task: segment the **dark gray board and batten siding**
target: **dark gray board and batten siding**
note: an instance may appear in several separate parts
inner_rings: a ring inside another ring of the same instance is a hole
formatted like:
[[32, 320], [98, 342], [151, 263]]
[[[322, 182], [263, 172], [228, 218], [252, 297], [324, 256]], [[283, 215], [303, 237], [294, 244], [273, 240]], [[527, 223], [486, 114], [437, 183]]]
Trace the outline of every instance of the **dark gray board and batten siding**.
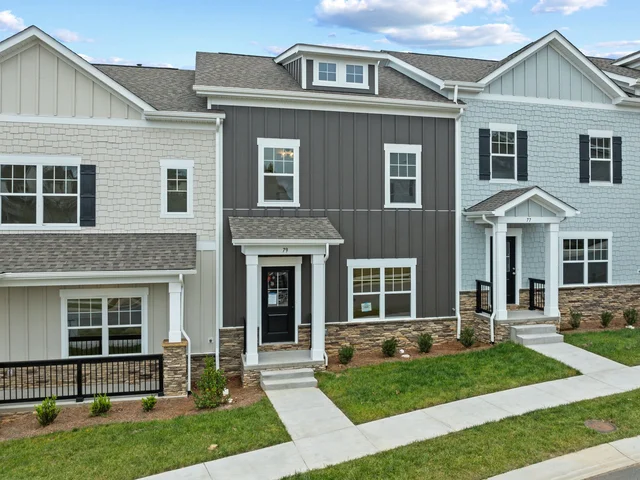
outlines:
[[[265, 108], [215, 106], [225, 112], [224, 137], [224, 190], [223, 194], [224, 224], [224, 326], [242, 326], [245, 315], [245, 258], [238, 247], [232, 246], [228, 216], [327, 216], [346, 241], [342, 246], [331, 248], [326, 270], [326, 322], [347, 321], [347, 258], [417, 258], [417, 317], [449, 317], [455, 315], [455, 223], [454, 120], [446, 119], [386, 115]], [[300, 139], [300, 209], [258, 208], [258, 152], [257, 141], [259, 137]], [[422, 210], [404, 210], [384, 209], [384, 143], [422, 144]], [[303, 258], [301, 322], [308, 323], [310, 318], [310, 260]]]
[[298, 83], [302, 86], [302, 57], [295, 60], [284, 65], [284, 67]]

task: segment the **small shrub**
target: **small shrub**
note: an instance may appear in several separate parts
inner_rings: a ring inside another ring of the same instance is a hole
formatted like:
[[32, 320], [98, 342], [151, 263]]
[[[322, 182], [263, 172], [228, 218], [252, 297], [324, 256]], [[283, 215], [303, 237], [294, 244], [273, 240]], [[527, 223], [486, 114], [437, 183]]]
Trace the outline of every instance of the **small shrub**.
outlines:
[[460, 339], [461, 344], [467, 348], [468, 348], [474, 345], [475, 341], [475, 331], [473, 328], [469, 327], [465, 327], [461, 332]]
[[353, 346], [349, 345], [344, 345], [346, 346], [341, 347], [338, 353], [339, 361], [341, 364], [345, 365], [349, 363], [352, 359], [354, 355], [355, 350]]
[[611, 322], [613, 318], [613, 313], [609, 311], [606, 311], [602, 312], [600, 317], [602, 326], [605, 328], [607, 328]]
[[583, 316], [581, 312], [575, 311], [572, 309], [570, 309], [570, 318], [569, 323], [572, 328], [572, 329], [576, 329], [580, 327], [581, 321]]
[[389, 357], [393, 357], [396, 353], [397, 348], [398, 346], [398, 342], [396, 338], [392, 338], [390, 339], [384, 340], [382, 344], [382, 351], [385, 356]]
[[627, 325], [632, 326], [636, 324], [638, 317], [638, 311], [634, 308], [628, 308], [623, 311], [623, 315]]
[[106, 415], [110, 410], [112, 406], [110, 398], [105, 394], [101, 395], [96, 395], [91, 405], [90, 410], [91, 416], [95, 416]]
[[433, 339], [431, 335], [427, 333], [425, 333], [418, 336], [418, 343], [419, 351], [422, 353], [428, 353], [430, 350], [433, 344]]
[[41, 404], [35, 406], [36, 414], [37, 419], [40, 425], [44, 427], [54, 422], [61, 410], [56, 404], [56, 396], [52, 396], [44, 399]]
[[227, 380], [223, 370], [216, 370], [215, 365], [215, 361], [213, 357], [207, 357], [205, 361], [205, 368], [202, 376], [196, 384], [197, 389], [193, 392], [193, 396], [195, 404], [198, 409], [215, 408], [225, 401], [225, 393]]
[[154, 396], [151, 396], [144, 398], [141, 400], [143, 412], [150, 412], [155, 406], [157, 402], [157, 398]]

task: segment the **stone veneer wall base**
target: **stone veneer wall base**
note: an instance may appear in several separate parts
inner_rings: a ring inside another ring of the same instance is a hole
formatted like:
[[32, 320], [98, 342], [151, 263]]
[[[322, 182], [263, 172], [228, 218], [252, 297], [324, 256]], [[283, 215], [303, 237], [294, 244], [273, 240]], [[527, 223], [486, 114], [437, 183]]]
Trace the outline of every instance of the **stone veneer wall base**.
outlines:
[[187, 341], [175, 342], [172, 343], [165, 339], [162, 344], [163, 350], [163, 362], [164, 396], [187, 396], [187, 358], [186, 354], [187, 346]]

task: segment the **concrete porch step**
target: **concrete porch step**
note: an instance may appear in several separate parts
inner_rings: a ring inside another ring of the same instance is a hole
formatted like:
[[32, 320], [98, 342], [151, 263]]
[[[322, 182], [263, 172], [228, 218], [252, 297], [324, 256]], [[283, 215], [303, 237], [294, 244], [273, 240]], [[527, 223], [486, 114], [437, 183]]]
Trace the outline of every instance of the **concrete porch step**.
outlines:
[[263, 390], [267, 391], [291, 389], [302, 388], [317, 387], [317, 380], [315, 379], [313, 369], [306, 368], [300, 369], [276, 370], [262, 371], [260, 384]]
[[559, 343], [563, 343], [564, 339], [563, 335], [555, 333], [545, 333], [541, 334], [516, 334], [516, 342], [526, 346], [527, 345], [537, 345]]
[[531, 325], [511, 326], [510, 335], [512, 341], [516, 341], [516, 335], [535, 334], [541, 335], [544, 334], [552, 334], [556, 333], [556, 326], [553, 324], [535, 324]]

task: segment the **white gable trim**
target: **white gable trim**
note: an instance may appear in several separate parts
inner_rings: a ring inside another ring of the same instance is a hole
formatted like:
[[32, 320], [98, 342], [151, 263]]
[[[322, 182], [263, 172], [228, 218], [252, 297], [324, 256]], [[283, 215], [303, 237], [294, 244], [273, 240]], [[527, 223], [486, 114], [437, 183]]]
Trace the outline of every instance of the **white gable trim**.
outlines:
[[91, 77], [119, 95], [123, 99], [134, 105], [143, 111], [155, 111], [156, 109], [149, 104], [126, 89], [71, 50], [42, 31], [35, 26], [31, 26], [0, 43], [0, 56], [7, 52], [20, 47], [21, 44], [32, 41], [36, 39], [40, 41], [73, 65], [84, 72]]
[[[487, 216], [498, 217], [504, 217], [508, 211], [530, 200], [538, 204], [548, 210], [556, 214], [556, 216], [561, 218], [568, 217], [572, 217], [580, 214], [580, 212], [566, 203], [542, 190], [537, 186], [492, 211], [476, 211], [464, 212], [464, 215], [470, 219]], [[517, 222], [513, 221], [513, 217], [508, 217], [509, 221], [513, 223], [538, 223], [536, 222]]]
[[483, 78], [478, 83], [488, 84], [502, 75], [529, 57], [548, 44], [553, 44], [554, 48], [560, 53], [577, 68], [587, 75], [606, 94], [612, 98], [627, 96], [622, 89], [590, 61], [582, 53], [557, 31], [554, 31], [539, 40], [519, 54], [491, 73]]
[[633, 53], [621, 58], [617, 60], [612, 64], [615, 66], [625, 66], [633, 63], [637, 61], [640, 61], [640, 51]]

